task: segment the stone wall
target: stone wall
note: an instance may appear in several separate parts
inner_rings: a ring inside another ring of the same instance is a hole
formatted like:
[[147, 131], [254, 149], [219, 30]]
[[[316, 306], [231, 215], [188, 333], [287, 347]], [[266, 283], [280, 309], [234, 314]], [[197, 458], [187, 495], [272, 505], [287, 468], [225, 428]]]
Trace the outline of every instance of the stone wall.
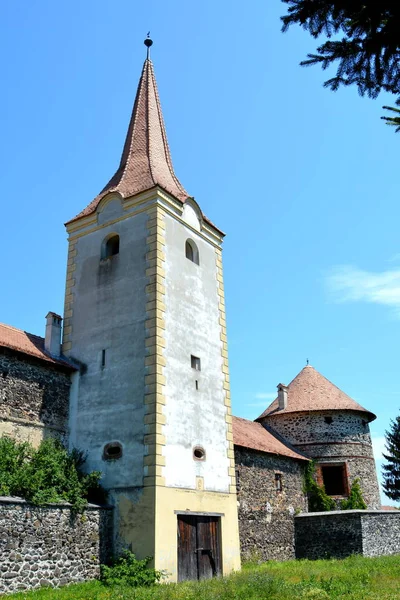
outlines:
[[296, 558], [318, 559], [323, 558], [343, 558], [352, 554], [362, 554], [366, 556], [380, 556], [400, 553], [400, 511], [366, 511], [355, 510], [351, 511], [337, 511], [321, 513], [311, 513], [295, 516], [295, 540]]
[[59, 366], [44, 362], [1, 348], [0, 353], [0, 435], [7, 435], [19, 440], [26, 440], [36, 445], [47, 435], [64, 436], [67, 428], [70, 381], [70, 374]]
[[[299, 461], [275, 455], [263, 453], [235, 446], [235, 457], [238, 491], [238, 510], [241, 551], [243, 559], [255, 558], [283, 560], [294, 558], [294, 513], [307, 510], [305, 498], [303, 492], [303, 473], [304, 465]], [[281, 475], [282, 491], [276, 491], [275, 473]]]
[[107, 560], [111, 546], [112, 510], [108, 507], [89, 506], [83, 514], [73, 515], [68, 505], [52, 505], [38, 508], [16, 498], [0, 498], [0, 594], [45, 586], [55, 587], [69, 583], [93, 579], [99, 576], [100, 564]]
[[335, 463], [346, 464], [349, 488], [356, 477], [360, 479], [361, 489], [368, 508], [373, 509], [379, 509], [381, 505], [378, 483], [369, 426], [364, 413], [331, 411], [313, 411], [309, 413], [279, 414], [269, 416], [265, 419], [266, 423], [303, 453], [321, 464]]

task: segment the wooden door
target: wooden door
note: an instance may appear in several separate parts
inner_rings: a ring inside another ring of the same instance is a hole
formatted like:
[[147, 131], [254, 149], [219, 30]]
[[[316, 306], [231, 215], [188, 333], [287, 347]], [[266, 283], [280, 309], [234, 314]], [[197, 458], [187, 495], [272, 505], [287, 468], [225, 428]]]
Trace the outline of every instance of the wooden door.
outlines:
[[219, 517], [183, 515], [178, 515], [178, 581], [202, 579], [209, 579], [221, 573], [221, 563], [219, 529]]

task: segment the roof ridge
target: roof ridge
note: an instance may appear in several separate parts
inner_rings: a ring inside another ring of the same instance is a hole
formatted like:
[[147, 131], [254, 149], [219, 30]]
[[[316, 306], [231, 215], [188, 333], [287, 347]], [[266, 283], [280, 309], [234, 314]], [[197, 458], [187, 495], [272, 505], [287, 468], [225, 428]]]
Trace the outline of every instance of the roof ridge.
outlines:
[[23, 329], [17, 328], [13, 326], [3, 323], [0, 322], [0, 327], [4, 327], [11, 330], [21, 333], [29, 335], [35, 337], [39, 339], [44, 340], [44, 337], [36, 334], [34, 334]]

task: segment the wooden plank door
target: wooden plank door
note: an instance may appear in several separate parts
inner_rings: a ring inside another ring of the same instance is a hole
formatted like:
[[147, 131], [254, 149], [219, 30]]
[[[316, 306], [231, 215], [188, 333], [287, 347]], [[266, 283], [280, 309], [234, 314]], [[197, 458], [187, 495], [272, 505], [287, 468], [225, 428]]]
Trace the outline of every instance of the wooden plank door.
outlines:
[[219, 525], [219, 517], [214, 517], [202, 516], [180, 515], [178, 518], [178, 581], [202, 579], [209, 579], [221, 573], [221, 559]]
[[198, 517], [197, 524], [197, 531], [198, 579], [209, 579], [221, 573], [221, 562], [219, 536], [219, 517]]
[[178, 581], [194, 580], [198, 578], [198, 569], [196, 547], [197, 549], [196, 540], [197, 520], [195, 516], [180, 515], [178, 518]]

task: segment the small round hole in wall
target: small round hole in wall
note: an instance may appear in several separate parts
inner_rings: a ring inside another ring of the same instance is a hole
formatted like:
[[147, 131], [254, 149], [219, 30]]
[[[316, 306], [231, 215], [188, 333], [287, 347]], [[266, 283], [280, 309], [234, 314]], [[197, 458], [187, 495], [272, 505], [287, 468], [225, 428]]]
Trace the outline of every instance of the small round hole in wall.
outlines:
[[199, 446], [196, 446], [193, 451], [193, 456], [194, 460], [200, 461], [204, 461], [206, 457], [205, 449]]
[[122, 457], [122, 445], [118, 442], [112, 442], [105, 445], [103, 453], [103, 459], [106, 460], [114, 460], [118, 459]]

